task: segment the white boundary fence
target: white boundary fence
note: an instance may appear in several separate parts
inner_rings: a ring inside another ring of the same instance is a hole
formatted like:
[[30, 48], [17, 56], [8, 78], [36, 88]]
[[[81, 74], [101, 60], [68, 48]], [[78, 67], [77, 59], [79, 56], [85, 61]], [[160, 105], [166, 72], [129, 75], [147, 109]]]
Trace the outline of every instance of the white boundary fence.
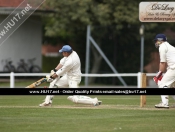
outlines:
[[[82, 74], [82, 77], [137, 77], [137, 87], [140, 88], [141, 86], [140, 81], [141, 83], [141, 72], [137, 72], [139, 73], [127, 73], [111, 74]], [[18, 76], [45, 76], [51, 73], [16, 73], [10, 72], [12, 73], [0, 73], [0, 76], [9, 76], [10, 78], [10, 88], [14, 88], [15, 86], [15, 77]], [[147, 76], [154, 76], [157, 74], [155, 73], [146, 73]]]

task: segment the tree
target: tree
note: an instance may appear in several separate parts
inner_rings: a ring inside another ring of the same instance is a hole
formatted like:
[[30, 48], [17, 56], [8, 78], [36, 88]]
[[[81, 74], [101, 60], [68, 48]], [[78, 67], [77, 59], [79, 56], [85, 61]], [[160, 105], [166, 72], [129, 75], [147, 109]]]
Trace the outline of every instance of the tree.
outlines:
[[[45, 36], [59, 37], [64, 39], [68, 42], [73, 43], [74, 47], [80, 55], [80, 60], [85, 60], [86, 36], [86, 29], [87, 25], [91, 25], [92, 36], [94, 37], [96, 41], [119, 72], [139, 72], [140, 46], [140, 39], [139, 30], [141, 23], [138, 18], [139, 8], [138, 9], [140, 0], [133, 1], [127, 0], [123, 1], [119, 0], [65, 0], [67, 1], [59, 0], [47, 0], [44, 4], [45, 9], [47, 7], [55, 9], [56, 13], [50, 15], [43, 19], [45, 23]], [[155, 34], [156, 34], [160, 31], [163, 31], [170, 23], [144, 23], [146, 32], [145, 37], [145, 45], [146, 43], [145, 51], [145, 55], [146, 65], [149, 61], [149, 53], [153, 50], [152, 46], [154, 44], [150, 42]], [[104, 62], [104, 61], [95, 49], [91, 46], [91, 63], [90, 70], [94, 73], [98, 73], [100, 69], [102, 73], [103, 72], [112, 72], [108, 67], [101, 66]], [[133, 83], [132, 79], [126, 79], [127, 83]], [[84, 72], [84, 67], [85, 63], [82, 63], [82, 72]], [[116, 83], [116, 81], [113, 82]]]

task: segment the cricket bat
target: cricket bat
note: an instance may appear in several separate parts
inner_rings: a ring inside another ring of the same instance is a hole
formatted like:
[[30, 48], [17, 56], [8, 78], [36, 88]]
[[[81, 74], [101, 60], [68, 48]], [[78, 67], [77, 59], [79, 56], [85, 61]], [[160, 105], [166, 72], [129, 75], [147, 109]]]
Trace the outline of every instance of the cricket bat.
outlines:
[[39, 86], [45, 82], [47, 82], [47, 79], [45, 78], [41, 78], [41, 79], [31, 84], [24, 88], [35, 88]]

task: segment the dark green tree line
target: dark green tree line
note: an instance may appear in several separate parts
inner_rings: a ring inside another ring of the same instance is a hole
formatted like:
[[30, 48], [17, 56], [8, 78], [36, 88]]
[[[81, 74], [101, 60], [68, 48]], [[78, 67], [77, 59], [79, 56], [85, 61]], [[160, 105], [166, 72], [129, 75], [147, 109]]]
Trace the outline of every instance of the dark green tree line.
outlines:
[[[79, 53], [82, 64], [82, 72], [85, 73], [85, 62], [86, 40], [86, 31], [87, 25], [91, 25], [91, 34], [94, 39], [101, 48], [110, 61], [114, 66], [120, 73], [134, 73], [139, 72], [140, 68], [140, 40], [139, 29], [142, 24], [144, 24], [145, 28], [145, 59], [145, 65], [149, 63], [150, 59], [150, 53], [155, 50], [152, 40], [157, 33], [162, 32], [167, 28], [172, 28], [175, 23], [142, 23], [139, 20], [139, 6], [140, 0], [133, 1], [127, 0], [122, 1], [120, 0], [65, 0], [67, 1], [59, 0], [47, 0], [44, 4], [43, 8], [49, 8], [54, 9], [56, 13], [43, 18], [44, 26], [45, 37], [55, 38], [61, 40], [65, 43], [71, 43], [76, 51]], [[90, 67], [91, 73], [112, 73], [112, 71], [93, 46], [91, 46]], [[110, 79], [108, 83], [120, 84], [116, 77], [115, 79]], [[125, 81], [130, 84], [133, 84], [133, 78], [126, 78]], [[90, 81], [95, 81], [94, 78]]]

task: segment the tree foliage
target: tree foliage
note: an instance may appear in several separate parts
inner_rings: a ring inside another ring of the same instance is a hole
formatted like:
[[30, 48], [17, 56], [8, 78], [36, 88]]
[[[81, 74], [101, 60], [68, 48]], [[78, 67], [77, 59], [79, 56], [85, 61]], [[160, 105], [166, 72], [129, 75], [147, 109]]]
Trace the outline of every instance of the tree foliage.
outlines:
[[[140, 40], [139, 29], [142, 24], [144, 24], [145, 30], [145, 59], [145, 66], [150, 60], [150, 54], [154, 49], [153, 45], [152, 40], [156, 34], [164, 31], [164, 29], [173, 27], [174, 23], [141, 23], [139, 20], [139, 4], [142, 0], [129, 1], [131, 0], [47, 0], [44, 4], [44, 8], [50, 8], [55, 10], [57, 12], [55, 14], [51, 14], [43, 18], [44, 24], [44, 28], [45, 36], [58, 38], [62, 40], [67, 43], [68, 42], [72, 44], [75, 49], [79, 54], [82, 62], [82, 72], [84, 73], [85, 64], [86, 38], [86, 29], [87, 25], [91, 25], [91, 34], [99, 46], [103, 51], [107, 57], [117, 70], [121, 73], [134, 73], [139, 72], [140, 68]], [[93, 46], [91, 46], [90, 68], [91, 72], [100, 73], [112, 73], [111, 69], [106, 65], [105, 67], [104, 64], [106, 64], [99, 54]], [[128, 83], [133, 83], [133, 79], [124, 79]], [[120, 84], [120, 82], [115, 79], [112, 79], [114, 84]]]
[[46, 30], [46, 35], [51, 36], [57, 36], [62, 34], [61, 30], [62, 31], [67, 31], [72, 32], [73, 28], [80, 29], [87, 26], [88, 25], [99, 25], [103, 26], [116, 25], [116, 29], [120, 29], [123, 27], [123, 23], [137, 24], [139, 23], [138, 18], [138, 6], [138, 2], [136, 1], [132, 1], [132, 2], [128, 0], [123, 1], [119, 0], [65, 0], [67, 1], [59, 0], [47, 0], [44, 4], [45, 7], [50, 7], [55, 10], [58, 13], [50, 15], [50, 19], [48, 21], [47, 19]]

